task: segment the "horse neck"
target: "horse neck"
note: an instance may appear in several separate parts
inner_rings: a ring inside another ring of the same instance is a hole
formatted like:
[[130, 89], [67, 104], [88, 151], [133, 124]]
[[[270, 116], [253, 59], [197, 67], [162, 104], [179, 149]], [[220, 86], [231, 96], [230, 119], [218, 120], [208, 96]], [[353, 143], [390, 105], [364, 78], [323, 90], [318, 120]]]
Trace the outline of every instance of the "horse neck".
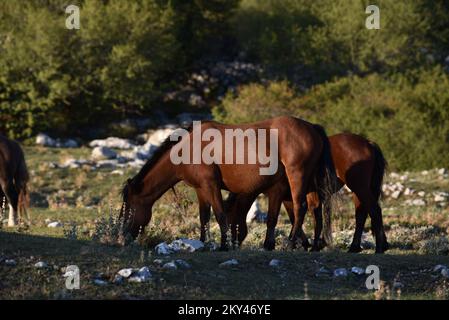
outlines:
[[146, 175], [143, 181], [143, 187], [142, 194], [145, 199], [145, 201], [151, 205], [156, 201], [168, 190], [181, 180], [176, 176], [176, 169], [175, 165], [171, 162], [168, 155], [164, 155], [150, 170]]

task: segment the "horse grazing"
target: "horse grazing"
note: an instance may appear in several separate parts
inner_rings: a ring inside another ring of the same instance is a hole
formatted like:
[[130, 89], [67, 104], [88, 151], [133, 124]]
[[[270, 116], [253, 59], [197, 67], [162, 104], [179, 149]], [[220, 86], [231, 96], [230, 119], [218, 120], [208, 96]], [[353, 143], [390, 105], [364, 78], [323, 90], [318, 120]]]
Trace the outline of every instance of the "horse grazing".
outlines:
[[18, 143], [0, 135], [0, 201], [3, 201], [4, 197], [6, 197], [9, 207], [9, 213], [8, 226], [16, 226], [20, 217], [25, 216], [29, 219], [28, 214], [26, 209], [28, 205], [28, 199], [27, 184], [29, 180], [29, 177], [23, 151]]
[[[387, 163], [379, 146], [373, 142], [355, 134], [343, 133], [329, 137], [332, 158], [338, 179], [333, 192], [337, 192], [343, 185], [347, 185], [353, 193], [353, 201], [355, 206], [356, 228], [349, 252], [361, 252], [361, 237], [368, 213], [371, 219], [372, 231], [376, 239], [376, 253], [383, 253], [389, 247], [384, 230], [382, 218], [382, 212], [379, 202], [382, 191], [382, 183]], [[281, 203], [282, 201], [289, 215], [290, 220], [293, 224], [295, 218], [292, 212], [292, 203], [289, 193], [289, 186], [285, 177], [266, 192], [269, 202], [269, 207], [267, 225], [267, 237], [264, 244], [265, 249], [274, 249], [274, 242], [268, 230], [273, 229], [277, 222]], [[315, 219], [314, 242], [311, 250], [318, 251], [324, 246], [320, 237], [323, 226], [322, 215], [323, 209], [326, 219], [326, 229], [324, 242], [331, 242], [330, 215], [329, 200], [323, 200], [322, 196], [312, 188], [307, 195], [307, 205], [301, 209], [301, 218], [305, 215], [308, 209], [313, 211]], [[246, 224], [246, 214], [257, 195], [250, 196], [243, 194], [230, 194], [225, 205], [229, 207], [232, 224], [238, 224], [240, 228], [242, 224]], [[239, 244], [245, 239], [246, 233], [238, 236]], [[307, 247], [307, 243], [303, 242], [303, 246]]]
[[[212, 207], [221, 231], [221, 249], [226, 249], [227, 220], [223, 206], [221, 188], [234, 193], [260, 193], [269, 188], [282, 177], [286, 176], [290, 188], [294, 221], [291, 232], [291, 239], [293, 243], [298, 234], [303, 234], [299, 221], [301, 203], [305, 200], [308, 185], [316, 170], [321, 170], [320, 166], [328, 166], [320, 160], [327, 151], [323, 139], [327, 140], [327, 136], [321, 134], [308, 122], [292, 117], [280, 117], [254, 123], [237, 125], [226, 125], [211, 121], [201, 123], [196, 129], [195, 124], [183, 134], [181, 141], [173, 141], [172, 136], [167, 139], [134, 177], [128, 180], [122, 191], [123, 201], [121, 213], [127, 223], [127, 230], [134, 238], [150, 222], [153, 204], [168, 190], [181, 181], [194, 188], [198, 199], [201, 224], [201, 240], [205, 241], [206, 225], [210, 218], [210, 208]], [[262, 154], [273, 156], [275, 170], [268, 174], [261, 174], [266, 167], [267, 162], [254, 156]], [[188, 161], [173, 161], [173, 155], [177, 155], [180, 151], [188, 153]], [[204, 161], [204, 153], [209, 153], [213, 159]], [[267, 132], [270, 132], [270, 141], [265, 140]], [[271, 139], [271, 132], [275, 133], [275, 139]], [[210, 148], [213, 141], [215, 148]], [[189, 159], [192, 154], [193, 160]]]

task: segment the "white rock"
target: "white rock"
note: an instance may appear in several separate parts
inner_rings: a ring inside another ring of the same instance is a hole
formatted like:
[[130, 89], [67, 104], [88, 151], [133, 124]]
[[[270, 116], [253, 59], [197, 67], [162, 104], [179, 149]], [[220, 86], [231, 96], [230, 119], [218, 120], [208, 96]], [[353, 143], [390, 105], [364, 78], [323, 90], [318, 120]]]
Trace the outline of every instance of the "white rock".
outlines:
[[94, 281], [94, 285], [95, 284], [99, 286], [105, 286], [109, 283], [105, 281], [100, 279], [94, 279], [93, 283]]
[[422, 199], [416, 199], [412, 201], [412, 204], [415, 206], [425, 206], [426, 204], [426, 202]]
[[100, 139], [94, 140], [89, 143], [89, 146], [93, 148], [98, 147], [103, 147], [119, 149], [131, 149], [135, 147], [135, 144], [131, 142], [131, 141], [127, 139], [123, 139], [116, 137], [109, 137], [105, 139]]
[[399, 178], [400, 175], [394, 172], [391, 172], [390, 175], [391, 178]]
[[422, 171], [421, 174], [425, 176], [429, 174], [430, 173], [426, 170]]
[[443, 268], [441, 271], [441, 275], [446, 278], [449, 278], [449, 269], [447, 268]]
[[351, 270], [351, 272], [357, 275], [361, 275], [365, 274], [365, 269], [358, 267], [352, 267]]
[[135, 275], [131, 276], [128, 280], [129, 282], [133, 282], [140, 283], [150, 281], [152, 276], [148, 267], [142, 267]]
[[176, 270], [177, 268], [177, 266], [174, 261], [170, 261], [172, 262], [168, 262], [163, 265], [162, 268], [168, 270]]
[[124, 171], [122, 170], [115, 170], [110, 173], [113, 175], [118, 175], [122, 176], [124, 175]]
[[124, 277], [118, 274], [116, 274], [113, 280], [113, 284], [119, 285], [123, 283], [125, 279]]
[[96, 160], [113, 159], [117, 157], [117, 153], [113, 150], [109, 148], [105, 147], [96, 147], [92, 150], [91, 157], [92, 159]]
[[280, 266], [281, 262], [281, 261], [277, 259], [273, 259], [269, 262], [269, 266], [272, 267], [276, 268]]
[[133, 269], [131, 268], [124, 268], [126, 269], [122, 269], [117, 272], [117, 274], [125, 278], [129, 278], [132, 274], [133, 273]]
[[35, 143], [38, 145], [50, 147], [54, 147], [56, 144], [55, 140], [53, 139], [49, 136], [43, 133], [39, 133], [36, 137], [36, 139]]
[[257, 221], [265, 219], [262, 217], [266, 216], [266, 213], [265, 213], [261, 210], [260, 205], [257, 199], [256, 199], [251, 206], [246, 217], [246, 222], [249, 223], [256, 219], [259, 220]]
[[182, 238], [172, 242], [169, 246], [172, 251], [181, 251], [194, 252], [200, 250], [204, 248], [204, 243], [199, 240]]
[[345, 277], [349, 274], [348, 273], [347, 269], [343, 268], [337, 268], [339, 269], [335, 269], [333, 273], [334, 277]]
[[156, 254], [161, 255], [168, 255], [173, 252], [166, 242], [163, 242], [159, 244], [155, 247], [155, 250]]
[[190, 269], [191, 267], [191, 265], [187, 262], [186, 261], [181, 259], [179, 259], [175, 260], [176, 267], [177, 266], [183, 269]]
[[5, 265], [10, 266], [16, 266], [17, 264], [17, 262], [13, 259], [7, 259], [4, 261]]
[[438, 264], [440, 265], [436, 265], [433, 269], [433, 272], [441, 272], [441, 270], [447, 268], [445, 265]]
[[402, 192], [398, 190], [394, 192], [391, 194], [391, 197], [394, 199], [398, 199], [401, 193]]
[[419, 191], [421, 192], [418, 192], [418, 196], [421, 197], [423, 197], [427, 194], [423, 191]]
[[219, 264], [219, 267], [222, 267], [235, 266], [239, 264], [237, 260], [235, 259], [231, 259]]
[[56, 228], [61, 227], [64, 225], [61, 222], [57, 221], [53, 222], [52, 222], [47, 225], [47, 227], [52, 228]]
[[156, 130], [149, 135], [146, 145], [147, 144], [155, 146], [160, 146], [175, 130], [176, 129], [168, 128], [163, 128], [165, 129], [160, 129]]
[[39, 268], [46, 268], [48, 266], [46, 262], [42, 261], [37, 262], [34, 266], [34, 267]]
[[409, 196], [413, 194], [413, 193], [416, 191], [410, 188], [406, 188], [404, 192], [405, 197], [406, 196]]
[[152, 262], [157, 265], [162, 265], [163, 264], [163, 260], [161, 259], [156, 259]]
[[446, 201], [446, 197], [443, 196], [439, 194], [437, 194], [436, 196], [435, 194], [434, 201], [437, 202], [442, 202]]

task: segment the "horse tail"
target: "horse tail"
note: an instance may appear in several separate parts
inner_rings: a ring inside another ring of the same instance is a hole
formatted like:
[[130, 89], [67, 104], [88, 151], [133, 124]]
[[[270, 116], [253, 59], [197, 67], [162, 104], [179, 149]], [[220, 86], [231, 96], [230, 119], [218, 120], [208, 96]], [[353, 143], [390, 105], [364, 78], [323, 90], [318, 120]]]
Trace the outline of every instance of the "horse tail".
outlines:
[[376, 201], [380, 200], [381, 196], [383, 196], [382, 187], [384, 176], [386, 171], [388, 167], [388, 164], [379, 145], [371, 141], [368, 141], [374, 153], [374, 170], [372, 175], [371, 186], [371, 190], [374, 196]]
[[332, 204], [331, 200], [332, 196], [336, 189], [337, 177], [331, 153], [331, 148], [329, 140], [325, 130], [322, 126], [314, 124], [314, 129], [318, 132], [323, 142], [323, 150], [319, 162], [319, 166], [315, 178], [315, 186], [318, 192], [320, 200], [324, 210], [323, 229], [323, 236], [325, 241], [328, 245], [332, 244], [332, 236], [331, 213], [332, 210], [331, 205]]
[[15, 177], [15, 184], [19, 195], [18, 202], [18, 209], [20, 217], [26, 217], [28, 223], [31, 223], [30, 217], [27, 209], [29, 208], [30, 201], [28, 189], [29, 174], [24, 157], [22, 152], [21, 159], [18, 166]]

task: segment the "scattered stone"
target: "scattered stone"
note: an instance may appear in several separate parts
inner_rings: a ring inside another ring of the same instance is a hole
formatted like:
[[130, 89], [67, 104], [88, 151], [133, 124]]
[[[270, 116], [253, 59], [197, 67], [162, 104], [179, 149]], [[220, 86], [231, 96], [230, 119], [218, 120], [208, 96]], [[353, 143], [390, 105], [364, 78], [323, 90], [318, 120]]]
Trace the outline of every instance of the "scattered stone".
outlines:
[[39, 268], [47, 268], [48, 266], [48, 264], [47, 263], [43, 261], [41, 261], [37, 262], [34, 266], [34, 267]]
[[409, 196], [413, 194], [413, 193], [416, 191], [410, 188], [406, 188], [404, 192], [405, 197], [406, 196]]
[[125, 278], [129, 278], [132, 274], [133, 273], [133, 269], [131, 268], [124, 268], [126, 269], [122, 269], [117, 272], [117, 274]]
[[61, 222], [57, 221], [53, 222], [52, 222], [47, 225], [47, 227], [52, 228], [58, 228], [63, 226], [63, 224]]
[[92, 148], [99, 147], [103, 147], [119, 149], [131, 149], [135, 147], [135, 144], [131, 142], [131, 141], [127, 139], [123, 139], [115, 137], [109, 137], [105, 139], [100, 139], [94, 140], [89, 143], [89, 146]]
[[148, 267], [142, 267], [135, 275], [131, 276], [128, 280], [130, 282], [140, 283], [150, 281], [152, 276]]
[[17, 264], [17, 262], [13, 259], [7, 259], [4, 261], [5, 265], [10, 266], [16, 266]]
[[365, 273], [365, 269], [358, 267], [352, 267], [351, 270], [352, 273], [358, 275], [364, 275]]
[[445, 175], [447, 172], [448, 171], [444, 168], [442, 168], [438, 170], [438, 174], [441, 175]]
[[343, 268], [337, 268], [339, 269], [335, 269], [333, 273], [334, 277], [345, 277], [349, 274], [348, 273], [347, 269]]
[[425, 206], [426, 204], [426, 202], [424, 200], [420, 199], [416, 199], [412, 201], [412, 204], [416, 206]]
[[105, 147], [96, 147], [92, 150], [91, 157], [94, 160], [98, 160], [113, 159], [117, 157], [117, 153], [113, 150], [109, 148]]
[[328, 269], [326, 267], [322, 266], [315, 274], [316, 277], [324, 276], [328, 276], [332, 274], [332, 272]]
[[394, 199], [398, 199], [401, 193], [401, 191], [397, 190], [398, 191], [394, 191], [391, 195], [392, 198]]
[[418, 196], [421, 197], [423, 197], [427, 194], [423, 191], [419, 191], [421, 192], [418, 192]]
[[441, 272], [441, 270], [447, 268], [445, 265], [438, 264], [440, 265], [436, 265], [433, 269], [433, 272]]
[[272, 259], [269, 263], [270, 268], [271, 267], [275, 267], [274, 268], [280, 267], [281, 263], [281, 261], [277, 259]]
[[161, 259], [157, 259], [153, 260], [153, 263], [160, 266], [161, 265], [163, 264], [163, 260]]
[[94, 279], [93, 283], [94, 281], [94, 285], [95, 284], [99, 286], [104, 286], [108, 285], [108, 282], [104, 280], [100, 279]]
[[246, 217], [246, 222], [249, 223], [250, 223], [255, 220], [259, 222], [266, 222], [267, 216], [267, 214], [261, 210], [260, 204], [259, 203], [257, 199], [256, 199], [251, 206]]
[[177, 268], [177, 266], [174, 261], [170, 261], [172, 262], [165, 263], [162, 267], [163, 269], [168, 270], [176, 270]]
[[446, 278], [449, 278], [449, 269], [447, 268], [443, 268], [441, 271], [441, 275]]
[[125, 277], [122, 276], [118, 274], [116, 274], [112, 282], [114, 284], [119, 285], [124, 283]]
[[422, 171], [421, 174], [425, 176], [429, 174], [430, 173], [426, 170]]
[[118, 175], [122, 176], [124, 175], [124, 171], [122, 170], [115, 170], [111, 172], [111, 175]]
[[175, 262], [176, 266], [180, 267], [182, 269], [190, 269], [191, 267], [191, 265], [187, 262], [186, 261], [181, 259], [179, 259], [175, 260]]
[[172, 128], [163, 128], [165, 129], [160, 129], [156, 130], [150, 134], [146, 143], [146, 145], [159, 146], [176, 130]]
[[36, 137], [36, 139], [35, 144], [47, 147], [60, 148], [76, 148], [79, 146], [77, 142], [73, 139], [64, 139], [66, 140], [58, 139], [54, 139], [47, 135], [43, 133], [39, 133]]
[[156, 254], [161, 255], [169, 255], [171, 253], [171, 249], [166, 242], [163, 242], [159, 244], [155, 247], [155, 250]]
[[202, 241], [193, 239], [188, 239], [182, 238], [172, 242], [169, 246], [171, 250], [176, 252], [181, 251], [194, 252], [200, 250], [204, 248], [204, 244]]
[[219, 267], [224, 267], [235, 266], [239, 264], [237, 260], [235, 259], [231, 259], [219, 264]]

